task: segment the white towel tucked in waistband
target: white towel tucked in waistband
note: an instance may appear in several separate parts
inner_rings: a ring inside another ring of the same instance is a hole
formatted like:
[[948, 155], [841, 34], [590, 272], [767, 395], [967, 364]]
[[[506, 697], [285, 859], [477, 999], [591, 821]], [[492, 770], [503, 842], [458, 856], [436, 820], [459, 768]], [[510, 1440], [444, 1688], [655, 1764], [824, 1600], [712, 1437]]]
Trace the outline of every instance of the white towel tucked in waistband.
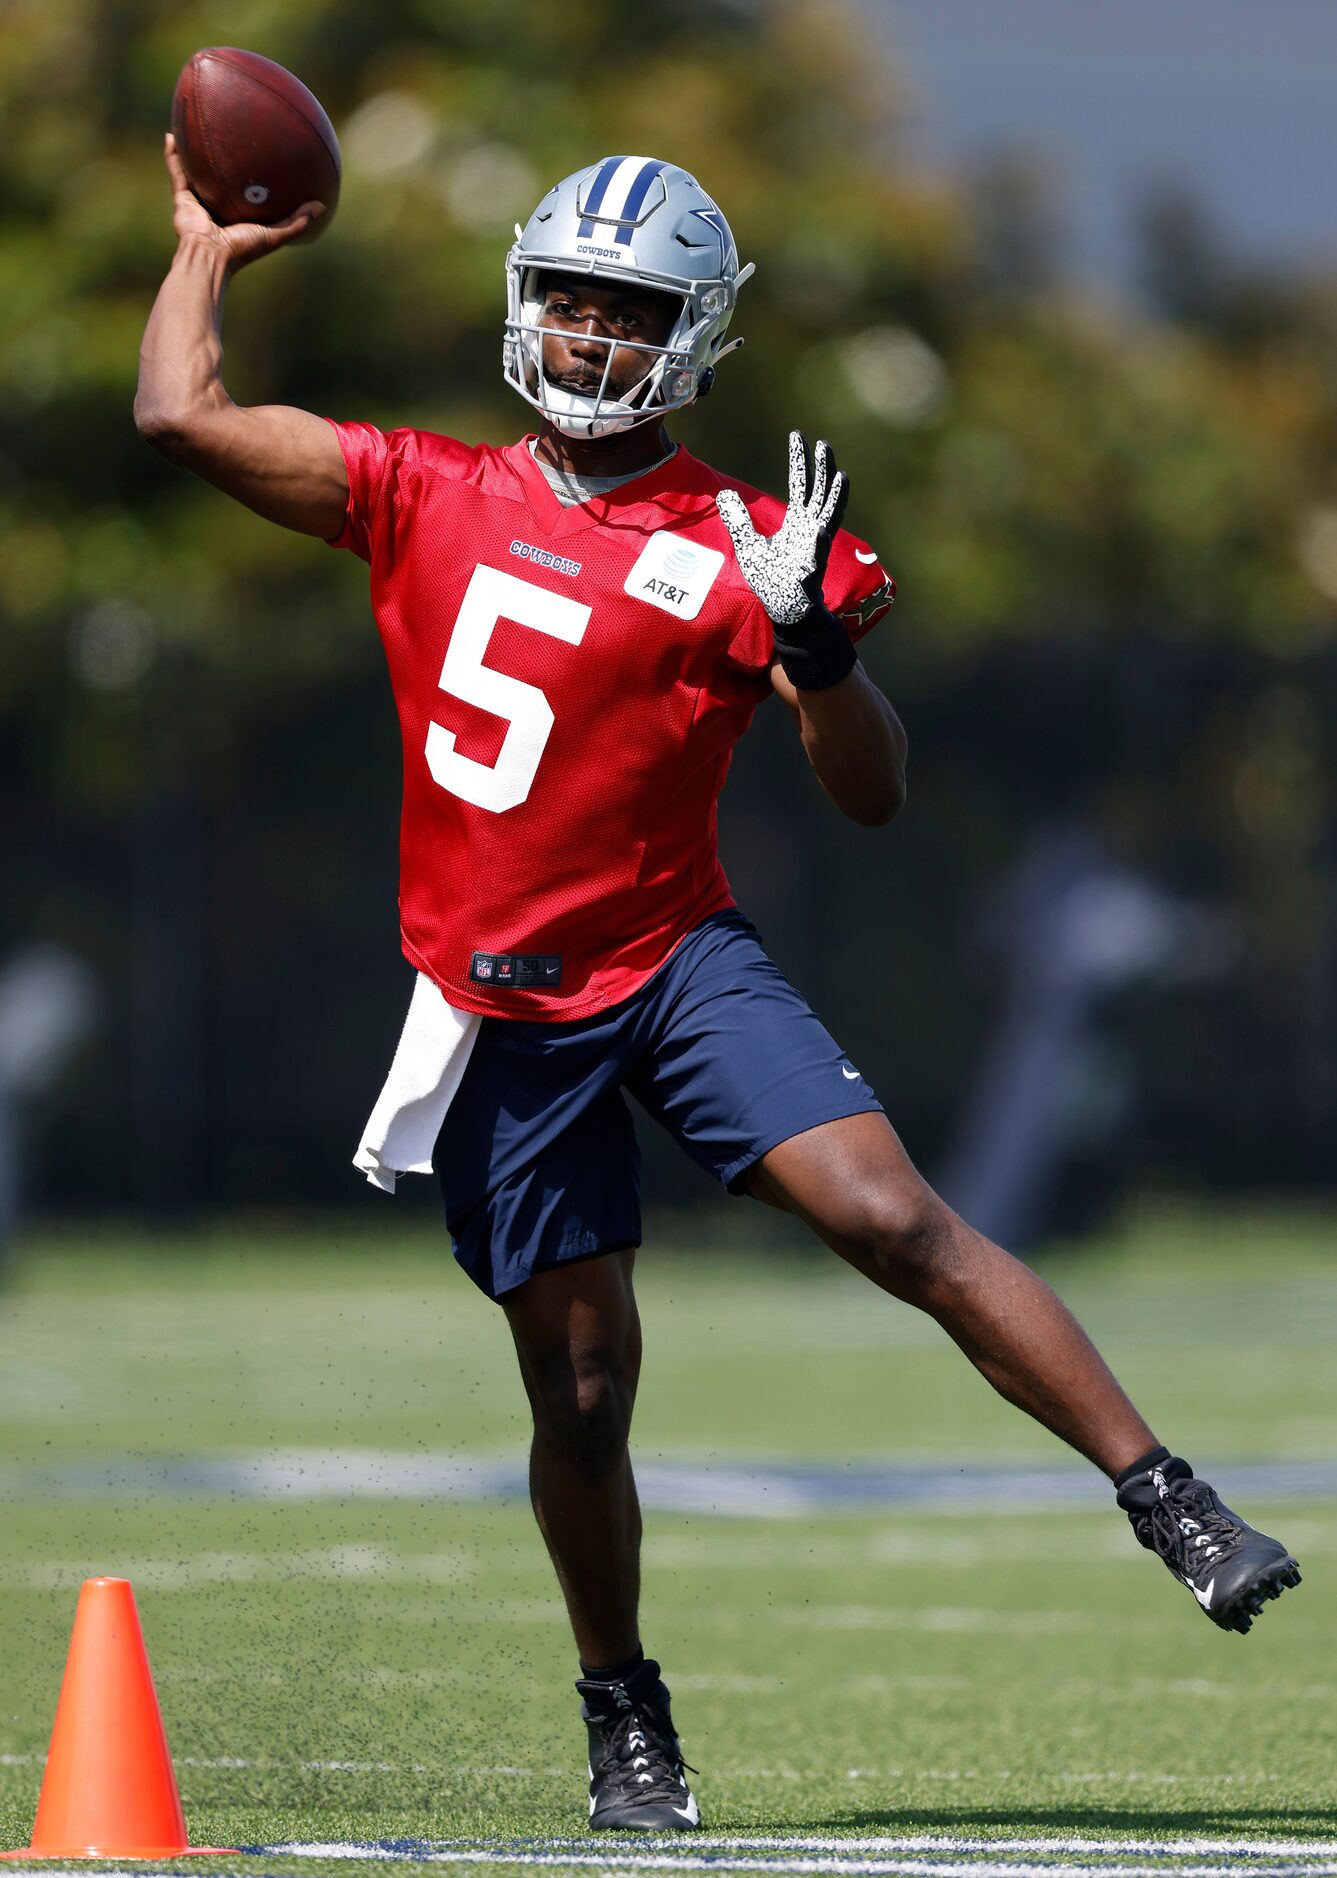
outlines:
[[353, 1161], [373, 1185], [392, 1194], [400, 1173], [430, 1173], [432, 1152], [443, 1121], [467, 1065], [480, 1022], [479, 1016], [460, 1011], [449, 1005], [436, 984], [419, 973], [391, 1069], [363, 1133]]

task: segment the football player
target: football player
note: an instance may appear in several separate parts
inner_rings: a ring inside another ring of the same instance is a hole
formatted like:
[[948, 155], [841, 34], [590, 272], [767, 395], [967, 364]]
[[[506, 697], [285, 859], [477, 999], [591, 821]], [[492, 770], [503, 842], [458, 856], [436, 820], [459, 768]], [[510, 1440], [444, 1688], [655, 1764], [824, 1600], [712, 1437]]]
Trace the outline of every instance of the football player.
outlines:
[[726, 217], [687, 171], [661, 159], [609, 155], [548, 191], [506, 258], [505, 380], [536, 414], [538, 430], [503, 449], [230, 400], [221, 381], [220, 315], [229, 276], [303, 232], [315, 204], [279, 226], [216, 226], [191, 193], [169, 138], [178, 248], [145, 333], [136, 421], [151, 443], [264, 516], [364, 558], [403, 733], [401, 941], [418, 976], [409, 1022], [358, 1161], [383, 1186], [405, 1168], [435, 1169], [458, 1263], [507, 1316], [533, 1415], [532, 1503], [571, 1614], [589, 1748], [592, 1827], [689, 1830], [699, 1825], [658, 1663], [644, 1655], [638, 1621], [640, 1512], [627, 1448], [641, 1349], [632, 1267], [641, 1236], [637, 1146], [627, 1093], [726, 1187], [789, 1210], [878, 1287], [931, 1313], [996, 1389], [1105, 1471], [1142, 1544], [1156, 1551], [1219, 1626], [1239, 1630], [1300, 1573], [1286, 1548], [1240, 1521], [1142, 1419], [1073, 1317], [1042, 1279], [955, 1216], [914, 1169], [870, 1085], [772, 963], [731, 894], [716, 853], [716, 805], [734, 746], [759, 706], [778, 693], [833, 808], [870, 828], [889, 823], [905, 801], [906, 739], [896, 713], [860, 663], [856, 642], [890, 609], [895, 588], [876, 550], [841, 526], [848, 489], [828, 446], [791, 436], [785, 501], [697, 461], [665, 426], [712, 387], [744, 280]]

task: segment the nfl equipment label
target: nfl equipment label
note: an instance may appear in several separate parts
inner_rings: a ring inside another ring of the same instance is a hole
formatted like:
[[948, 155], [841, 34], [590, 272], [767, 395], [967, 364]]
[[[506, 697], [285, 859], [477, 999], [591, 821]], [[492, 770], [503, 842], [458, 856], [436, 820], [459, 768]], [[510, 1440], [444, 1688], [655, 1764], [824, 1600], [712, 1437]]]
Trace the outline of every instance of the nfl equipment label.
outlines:
[[624, 591], [631, 597], [651, 604], [678, 618], [689, 621], [696, 619], [723, 565], [725, 554], [669, 530], [660, 530], [652, 534], [626, 580]]
[[468, 976], [472, 981], [505, 988], [559, 988], [561, 983], [562, 955], [495, 955], [474, 951]]

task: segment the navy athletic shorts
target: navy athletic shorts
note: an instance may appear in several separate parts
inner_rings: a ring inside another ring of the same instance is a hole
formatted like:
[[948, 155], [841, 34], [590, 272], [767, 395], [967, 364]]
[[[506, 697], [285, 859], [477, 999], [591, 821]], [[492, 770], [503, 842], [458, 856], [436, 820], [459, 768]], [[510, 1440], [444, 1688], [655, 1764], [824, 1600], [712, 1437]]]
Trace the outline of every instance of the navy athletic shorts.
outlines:
[[457, 1260], [478, 1286], [494, 1300], [550, 1266], [641, 1243], [640, 1155], [624, 1089], [706, 1170], [737, 1192], [749, 1167], [779, 1143], [824, 1122], [882, 1109], [871, 1088], [765, 953], [753, 925], [734, 908], [709, 917], [688, 934], [650, 980], [634, 996], [592, 1017], [564, 1023], [485, 1018], [433, 1152]]

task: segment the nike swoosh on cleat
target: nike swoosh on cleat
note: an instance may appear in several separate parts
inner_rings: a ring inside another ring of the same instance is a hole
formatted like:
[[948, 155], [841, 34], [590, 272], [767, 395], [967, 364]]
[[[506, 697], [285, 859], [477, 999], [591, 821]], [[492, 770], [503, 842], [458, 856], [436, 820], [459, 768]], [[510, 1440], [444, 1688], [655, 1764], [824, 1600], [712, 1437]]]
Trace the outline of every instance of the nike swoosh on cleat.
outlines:
[[866, 553], [856, 549], [855, 556], [858, 561], [865, 564], [872, 564], [877, 562], [879, 557], [876, 552], [870, 552]]
[[1185, 1578], [1183, 1581], [1193, 1594], [1200, 1605], [1205, 1610], [1210, 1611], [1212, 1604], [1213, 1587], [1210, 1583], [1205, 1592], [1197, 1587], [1191, 1579]]
[[693, 1825], [699, 1824], [699, 1808], [695, 1796], [690, 1796], [687, 1807], [679, 1807], [675, 1805], [671, 1809], [686, 1821]]

